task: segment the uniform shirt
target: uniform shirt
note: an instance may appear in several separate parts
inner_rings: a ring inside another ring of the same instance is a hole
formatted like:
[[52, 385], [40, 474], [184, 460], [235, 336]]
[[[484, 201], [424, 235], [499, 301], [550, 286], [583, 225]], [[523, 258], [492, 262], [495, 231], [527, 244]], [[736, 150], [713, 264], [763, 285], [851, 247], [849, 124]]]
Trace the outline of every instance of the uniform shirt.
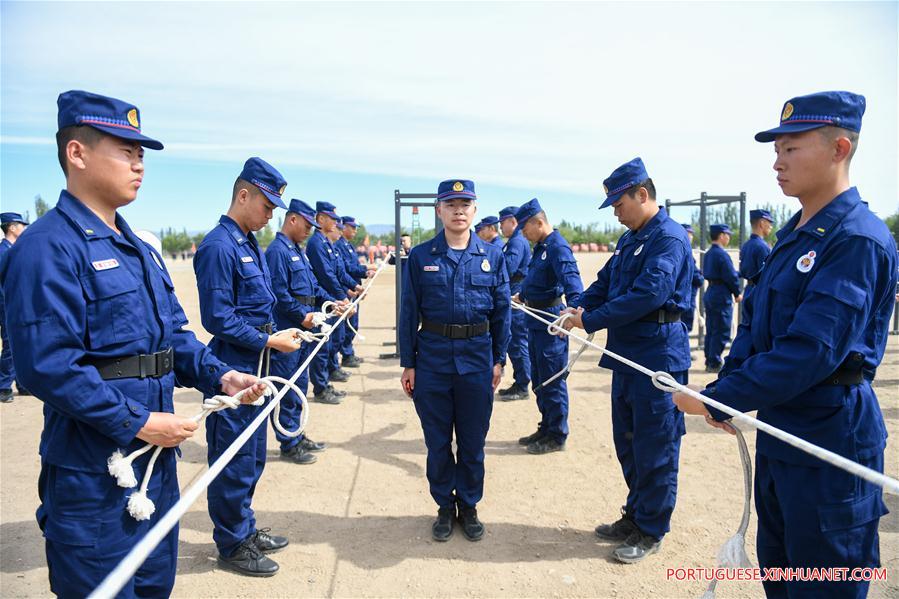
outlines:
[[244, 371], [256, 369], [260, 352], [265, 348], [269, 335], [259, 329], [272, 323], [275, 299], [271, 286], [269, 270], [253, 233], [245, 234], [233, 219], [223, 214], [214, 230], [207, 234], [197, 249], [193, 264], [197, 279], [202, 325], [214, 337], [209, 344], [214, 353]]
[[[119, 447], [129, 452], [144, 444], [135, 437], [152, 412], [173, 412], [172, 394], [174, 386], [196, 387], [212, 395], [228, 368], [186, 330], [187, 320], [173, 290], [173, 284], [158, 254], [135, 236], [120, 214], [115, 217], [119, 236], [70, 193], [63, 191], [56, 207], [29, 226], [11, 250], [0, 271], [4, 284], [9, 329], [18, 379], [44, 403], [44, 425], [39, 450], [44, 462], [85, 472], [105, 472], [107, 458]], [[154, 353], [171, 347], [174, 351], [174, 371], [160, 378], [132, 378], [104, 381], [92, 363], [98, 360]]]
[[504, 243], [500, 235], [498, 235], [492, 239], [489, 243], [501, 249], [502, 250], [504, 246]]
[[[692, 273], [691, 286], [693, 290], [693, 295], [694, 299], [697, 291], [703, 286], [705, 279], [693, 255], [691, 249], [690, 255], [692, 262]], [[691, 303], [691, 310], [692, 308], [692, 301]]]
[[352, 280], [345, 280], [349, 277], [345, 273], [341, 274], [342, 270], [337, 262], [342, 260], [335, 250], [332, 244], [321, 231], [316, 230], [306, 243], [306, 252], [316, 278], [320, 286], [324, 288], [327, 293], [337, 300], [347, 299], [346, 291], [355, 287], [356, 283]]
[[345, 269], [349, 276], [353, 278], [358, 285], [367, 276], [367, 268], [360, 263], [354, 247], [346, 238], [341, 237], [333, 244], [335, 249], [343, 261]]
[[[511, 293], [513, 295], [520, 294], [523, 281], [527, 274], [528, 270], [528, 264], [530, 257], [530, 245], [524, 237], [520, 230], [516, 230], [511, 237], [507, 240], [502, 249], [504, 254], [507, 271], [509, 277]], [[517, 278], [521, 280], [512, 281]]]
[[[708, 292], [714, 294], [720, 292], [713, 292], [712, 289], [720, 286], [729, 291], [732, 295], [736, 296], [740, 294], [739, 278], [728, 253], [720, 246], [713, 243], [707, 251], [703, 262], [702, 273], [705, 279], [711, 282]], [[714, 285], [711, 284], [714, 280]]]
[[750, 239], [741, 247], [739, 257], [739, 276], [749, 281], [757, 275], [761, 270], [764, 263], [765, 259], [771, 251], [767, 243], [759, 236], [755, 234], [751, 234]]
[[0, 259], [4, 255], [11, 249], [13, 244], [9, 242], [7, 238], [3, 238], [0, 242]]
[[[468, 247], [455, 256], [450, 251], [442, 230], [436, 237], [413, 248], [404, 267], [400, 316], [398, 327], [401, 363], [404, 368], [419, 368], [441, 373], [469, 374], [491, 369], [493, 365], [505, 362], [510, 333], [510, 292], [503, 254], [499, 249], [471, 234]], [[489, 320], [489, 332], [467, 339], [453, 339], [434, 333], [418, 330], [421, 319], [446, 324], [477, 324]]]
[[[522, 283], [522, 287], [519, 296], [522, 301], [549, 301], [564, 295], [568, 305], [577, 305], [577, 300], [583, 291], [583, 287], [576, 261], [568, 243], [556, 229], [543, 240], [535, 244], [525, 279]], [[528, 318], [528, 328], [545, 329], [545, 324], [532, 318]], [[562, 309], [558, 306], [544, 310], [558, 314]]]
[[[596, 280], [580, 297], [577, 304], [585, 309], [583, 324], [588, 333], [608, 328], [607, 349], [656, 370], [662, 369], [672, 372], [688, 370], [690, 366], [689, 339], [685, 324], [680, 321], [671, 323], [645, 322], [639, 319], [663, 310], [670, 312], [683, 312], [692, 308], [693, 261], [688, 238], [682, 226], [668, 217], [666, 209], [662, 208], [639, 231], [627, 231], [621, 238], [612, 257], [599, 272]], [[633, 373], [633, 369], [603, 354], [599, 365], [615, 371]]]
[[[271, 274], [272, 286], [276, 298], [275, 313], [275, 324], [279, 330], [300, 326], [308, 313], [312, 312], [324, 302], [334, 300], [317, 283], [307, 256], [301, 247], [292, 243], [283, 233], [277, 232], [275, 239], [265, 252], [265, 260]], [[315, 297], [316, 306], [311, 306], [300, 302], [295, 296]]]
[[[705, 394], [742, 412], [757, 410], [759, 419], [855, 461], [882, 452], [887, 435], [875, 394], [867, 381], [855, 386], [817, 386], [857, 351], [864, 359], [860, 362], [869, 380], [884, 355], [897, 277], [896, 246], [883, 222], [872, 214], [854, 187], [841, 194], [798, 230], [794, 230], [801, 214], [797, 214], [776, 234], [778, 238], [746, 307], [748, 316], [740, 326], [719, 380], [707, 389]], [[819, 466], [822, 462], [767, 435], [758, 434], [757, 452], [792, 463]], [[716, 420], [729, 418], [719, 411], [709, 408]]]

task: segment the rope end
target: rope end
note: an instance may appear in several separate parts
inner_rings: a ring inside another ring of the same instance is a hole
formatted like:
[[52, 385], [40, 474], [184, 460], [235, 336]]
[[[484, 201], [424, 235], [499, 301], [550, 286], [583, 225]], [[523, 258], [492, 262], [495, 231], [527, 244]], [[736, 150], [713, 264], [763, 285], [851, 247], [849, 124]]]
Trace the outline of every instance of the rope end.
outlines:
[[143, 491], [138, 490], [129, 497], [127, 509], [130, 515], [135, 519], [139, 521], [148, 520], [155, 511], [155, 504], [146, 495]]

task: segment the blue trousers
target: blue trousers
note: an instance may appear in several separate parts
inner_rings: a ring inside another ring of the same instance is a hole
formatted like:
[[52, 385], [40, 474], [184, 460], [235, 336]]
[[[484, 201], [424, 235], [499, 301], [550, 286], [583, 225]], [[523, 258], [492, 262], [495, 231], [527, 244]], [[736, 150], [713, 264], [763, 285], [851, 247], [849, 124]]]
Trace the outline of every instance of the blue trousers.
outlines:
[[730, 341], [733, 305], [728, 295], [726, 302], [717, 297], [710, 298], [710, 292], [704, 296], [706, 327], [704, 349], [706, 366], [718, 367], [723, 363], [722, 354], [728, 341]]
[[[343, 331], [344, 327], [341, 325], [338, 329], [332, 330], [331, 334], [328, 341], [314, 357], [310, 365], [309, 374], [310, 380], [312, 384], [314, 393], [321, 393], [324, 388], [328, 386], [330, 378], [330, 372], [338, 367], [337, 360], [337, 352], [342, 342]], [[319, 329], [314, 329], [317, 333]]]
[[[314, 345], [309, 343], [303, 343], [300, 349], [292, 353], [273, 352], [271, 373], [286, 379], [290, 379], [302, 363], [306, 360]], [[288, 431], [296, 430], [300, 421], [302, 404], [296, 393], [292, 391], [288, 391], [280, 402], [279, 422]], [[286, 451], [298, 445], [306, 436], [302, 434], [294, 438], [284, 436], [275, 428], [275, 435], [280, 444], [281, 451]], [[308, 394], [309, 374], [308, 367], [297, 379], [296, 384], [304, 394]]]
[[[147, 532], [163, 517], [180, 497], [173, 450], [165, 449], [158, 459], [148, 489], [148, 497], [154, 502], [156, 510], [149, 520], [138, 522], [127, 513], [127, 499], [135, 489], [122, 489], [108, 473], [82, 472], [43, 463], [39, 479], [39, 493], [41, 504], [37, 511], [37, 519], [45, 538], [45, 548], [51, 591], [62, 598], [81, 598], [91, 593]], [[122, 598], [143, 597], [169, 597], [174, 584], [177, 565], [178, 531], [177, 525], [153, 551], [117, 596]], [[150, 456], [146, 454], [135, 461], [135, 473], [140, 483]]]
[[[684, 416], [673, 404], [671, 395], [654, 387], [650, 378], [638, 373], [613, 372], [612, 387], [612, 418], [613, 438], [617, 455], [628, 489], [625, 512], [637, 525], [643, 533], [661, 539], [670, 529], [670, 520], [675, 506], [681, 437], [685, 433]], [[682, 384], [686, 383], [686, 371], [671, 373], [674, 379]]]
[[695, 311], [697, 300], [698, 288], [692, 288], [691, 295], [691, 301], [689, 305], [689, 308], [682, 313], [681, 318], [687, 328], [688, 335], [692, 335], [693, 326], [695, 318]]
[[[356, 333], [348, 327], [345, 327], [342, 344], [340, 352], [343, 357], [353, 356], [354, 354], [353, 342], [356, 336]], [[356, 312], [348, 319], [352, 325], [354, 329], [358, 330], [359, 326], [359, 306], [357, 305]]]
[[513, 310], [511, 318], [511, 337], [508, 349], [508, 355], [513, 367], [513, 374], [515, 383], [526, 389], [531, 379], [531, 365], [529, 356], [528, 343], [527, 315], [523, 312], [518, 310]]
[[569, 343], [567, 336], [563, 338], [548, 334], [544, 328], [528, 328], [529, 341], [528, 350], [531, 369], [531, 380], [536, 396], [537, 406], [541, 415], [539, 429], [561, 443], [565, 441], [569, 433], [568, 421], [569, 403], [566, 381], [561, 377], [544, 387], [537, 389], [540, 384], [564, 368], [567, 363]]
[[15, 377], [15, 371], [10, 343], [7, 332], [7, 328], [5, 320], [5, 308], [2, 299], [2, 293], [0, 293], [0, 342], [2, 342], [2, 353], [0, 353], [0, 390], [11, 390]]
[[[888, 513], [879, 487], [822, 462], [820, 467], [801, 466], [756, 454], [755, 503], [758, 516], [757, 550], [760, 568], [785, 567], [850, 567], [880, 567], [878, 527], [880, 517]], [[814, 598], [861, 598], [867, 596], [869, 582], [792, 581], [788, 582], [763, 582], [767, 597]], [[883, 473], [883, 453], [858, 462]]]
[[339, 353], [343, 345], [344, 339], [348, 330], [344, 323], [341, 323], [337, 328], [333, 330], [329, 340], [328, 353], [328, 364], [329, 372], [336, 370], [340, 367], [339, 360]]
[[[415, 407], [421, 422], [427, 451], [426, 470], [431, 496], [440, 507], [449, 507], [458, 502], [462, 507], [475, 507], [483, 496], [485, 443], [493, 407], [492, 370], [463, 375], [432, 372], [418, 368], [416, 372], [413, 396]], [[451, 450], [455, 431], [456, 454]]]
[[[214, 524], [213, 539], [221, 555], [230, 556], [244, 539], [256, 532], [256, 521], [251, 505], [256, 486], [265, 468], [267, 428], [263, 423], [240, 449], [230, 463], [210, 485], [207, 494], [209, 516]], [[208, 463], [212, 464], [242, 432], [258, 414], [261, 407], [243, 405], [234, 410], [230, 409], [212, 413], [206, 418], [206, 435], [208, 447]]]

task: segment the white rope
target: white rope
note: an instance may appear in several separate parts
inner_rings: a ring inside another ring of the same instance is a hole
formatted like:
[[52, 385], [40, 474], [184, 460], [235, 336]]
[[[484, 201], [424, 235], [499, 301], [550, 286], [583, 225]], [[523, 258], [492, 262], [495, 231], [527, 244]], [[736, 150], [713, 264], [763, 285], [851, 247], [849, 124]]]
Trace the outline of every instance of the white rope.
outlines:
[[[278, 405], [290, 387], [286, 383], [268, 405], [264, 407], [254, 419], [194, 483], [182, 493], [177, 503], [159, 520], [108, 575], [89, 597], [95, 599], [115, 597], [150, 554], [172, 529], [191, 506], [234, 457], [239, 450], [265, 421]], [[324, 333], [306, 359], [288, 381], [292, 386], [328, 340], [330, 333]], [[363, 290], [349, 306], [354, 306], [365, 297], [379, 274], [388, 265], [386, 259], [378, 268]], [[332, 326], [336, 326], [350, 314], [351, 310], [346, 310]]]
[[513, 308], [521, 310], [536, 319], [548, 325], [548, 331], [567, 335], [598, 350], [602, 353], [650, 377], [654, 385], [661, 390], [668, 392], [680, 391], [731, 416], [737, 423], [746, 425], [768, 434], [799, 450], [814, 456], [831, 465], [857, 476], [882, 488], [889, 493], [899, 496], [899, 481], [809, 442], [741, 412], [685, 386], [674, 380], [669, 373], [662, 371], [652, 371], [645, 367], [562, 328], [560, 324], [547, 320], [525, 305], [513, 301]]

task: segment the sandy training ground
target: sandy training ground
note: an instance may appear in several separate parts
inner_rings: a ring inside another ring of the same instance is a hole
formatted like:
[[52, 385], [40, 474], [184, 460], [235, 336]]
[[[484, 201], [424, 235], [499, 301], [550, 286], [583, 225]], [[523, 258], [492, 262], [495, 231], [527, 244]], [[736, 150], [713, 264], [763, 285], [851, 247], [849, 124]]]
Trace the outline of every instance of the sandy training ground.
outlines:
[[[290, 537], [290, 547], [272, 557], [282, 566], [279, 574], [269, 579], [246, 578], [217, 568], [204, 495], [181, 521], [179, 567], [175, 597], [293, 596], [386, 597], [699, 597], [708, 583], [668, 580], [668, 568], [714, 566], [718, 546], [735, 532], [743, 505], [742, 480], [737, 444], [731, 436], [707, 426], [701, 419], [689, 417], [681, 453], [678, 499], [669, 536], [665, 537], [661, 552], [636, 565], [622, 565], [609, 558], [613, 545], [597, 540], [592, 530], [597, 523], [616, 519], [626, 491], [612, 442], [610, 408], [611, 372], [597, 367], [598, 351], [588, 350], [569, 377], [571, 433], [566, 452], [530, 457], [516, 439], [533, 431], [539, 418], [534, 400], [495, 403], [487, 447], [485, 498], [478, 508], [488, 532], [483, 542], [469, 543], [458, 533], [446, 544], [432, 542], [429, 529], [437, 509], [428, 493], [424, 471], [425, 449], [415, 408], [400, 390], [398, 360], [378, 360], [394, 334], [394, 270], [389, 267], [377, 280], [361, 311], [363, 341], [356, 340], [357, 353], [367, 360], [342, 387], [350, 393], [341, 406], [311, 404], [309, 436], [330, 445], [313, 466], [299, 466], [279, 460], [278, 448], [269, 424], [269, 460], [253, 501], [259, 526]], [[43, 539], [33, 516], [37, 506], [38, 444], [42, 421], [40, 401], [17, 397], [13, 403], [0, 406], [0, 596], [49, 596]], [[886, 473], [899, 475], [899, 337], [892, 336], [875, 384], [891, 437], [886, 456]], [[890, 580], [872, 585], [872, 597], [899, 597], [899, 497], [884, 496], [892, 513], [881, 520], [881, 558]], [[202, 341], [210, 337], [200, 329], [196, 286], [190, 262], [170, 262], [179, 298]], [[183, 489], [207, 464], [203, 429], [184, 445], [178, 472]], [[720, 582], [717, 597], [755, 597], [764, 594], [760, 582]], [[199, 412], [201, 395], [193, 390], [176, 391], [176, 412], [188, 416]], [[588, 284], [609, 254], [579, 255], [580, 270]], [[704, 383], [714, 377], [703, 372], [702, 356], [696, 351], [690, 382]], [[747, 545], [754, 563], [756, 518], [753, 513]], [[755, 432], [746, 435], [754, 452]], [[512, 382], [510, 367], [501, 386]]]

